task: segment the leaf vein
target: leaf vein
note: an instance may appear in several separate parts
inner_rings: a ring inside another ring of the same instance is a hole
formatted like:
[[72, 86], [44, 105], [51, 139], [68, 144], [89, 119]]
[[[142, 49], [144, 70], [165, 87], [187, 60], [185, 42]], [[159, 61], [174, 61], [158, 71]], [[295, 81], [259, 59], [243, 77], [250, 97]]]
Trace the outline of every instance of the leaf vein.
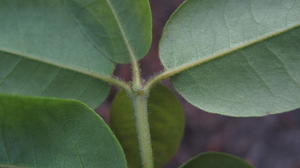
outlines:
[[282, 65], [284, 70], [294, 84], [299, 88], [300, 88], [300, 85], [296, 80], [290, 73], [288, 70], [288, 69], [284, 62], [275, 52], [276, 51], [273, 51], [265, 42], [264, 44], [267, 50], [269, 50], [274, 56], [281, 64]]
[[119, 28], [120, 32], [122, 36], [127, 49], [130, 56], [132, 60], [136, 62], [136, 57], [131, 46], [125, 31], [118, 15], [115, 8], [111, 2], [111, 0], [106, 0], [106, 1], [108, 5], [111, 9], [113, 15]]
[[273, 91], [272, 90], [272, 89], [267, 83], [265, 80], [256, 69], [250, 62], [248, 57], [247, 56], [243, 51], [239, 52], [242, 54], [246, 61], [249, 66], [257, 77], [263, 84], [268, 91], [269, 91], [272, 96], [276, 97]]
[[70, 67], [55, 63], [37, 58], [32, 57], [32, 56], [16, 52], [17, 51], [12, 51], [1, 48], [0, 47], [0, 52], [6, 53], [9, 54], [20, 57], [20, 58], [24, 58], [32, 61], [39, 62], [52, 66], [67, 70], [74, 72], [76, 72], [90, 77], [104, 81], [108, 83], [113, 84], [126, 90], [130, 90], [129, 86], [124, 82], [120, 80], [110, 76], [104, 75], [97, 73], [89, 72], [81, 69], [77, 69], [73, 67]]
[[15, 70], [17, 66], [21, 63], [23, 59], [21, 59], [23, 58], [19, 59], [15, 65], [13, 67], [5, 76], [0, 83], [0, 88], [3, 84], [7, 79]]

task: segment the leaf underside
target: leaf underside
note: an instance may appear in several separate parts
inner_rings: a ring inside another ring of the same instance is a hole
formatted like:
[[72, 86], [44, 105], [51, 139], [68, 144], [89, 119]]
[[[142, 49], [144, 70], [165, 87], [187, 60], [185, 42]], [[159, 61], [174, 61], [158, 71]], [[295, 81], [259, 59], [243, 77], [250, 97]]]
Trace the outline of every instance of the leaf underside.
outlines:
[[[158, 84], [151, 92], [149, 98], [149, 107], [148, 105], [150, 127], [151, 133], [151, 137], [153, 145], [153, 151], [154, 161], [155, 167], [161, 167], [168, 162], [171, 157], [175, 154], [182, 138], [184, 130], [184, 119], [183, 110], [179, 102], [174, 94], [167, 88]], [[114, 100], [111, 111], [111, 127], [121, 143], [126, 154], [127, 159], [128, 163], [128, 167], [133, 168], [141, 168], [141, 160], [139, 154], [138, 144], [136, 132], [135, 125], [134, 115], [132, 109], [131, 101], [128, 97], [124, 91], [120, 91]]]
[[284, 0], [280, 1], [276, 0], [189, 0], [173, 16], [166, 27], [160, 46], [160, 57], [167, 71], [190, 67], [191, 69], [179, 74], [171, 79], [177, 91], [190, 103], [206, 111], [231, 116], [261, 116], [289, 111], [300, 107], [300, 9], [300, 0]]
[[93, 168], [97, 167], [114, 168], [126, 168], [126, 161], [120, 145], [115, 137], [104, 121], [99, 118], [90, 108], [76, 101], [22, 97], [1, 95], [0, 98], [0, 167], [7, 168], [71, 168]]
[[148, 0], [125, 0], [121, 1], [115, 0], [48, 0], [44, 1], [36, 0], [2, 0], [0, 3], [0, 79], [0, 93], [56, 97], [78, 99], [94, 107], [100, 104], [108, 94], [109, 88], [107, 84], [100, 80], [102, 76], [110, 77], [114, 68], [116, 63], [128, 63], [131, 55], [137, 59], [142, 58], [148, 50], [151, 42], [151, 14]]

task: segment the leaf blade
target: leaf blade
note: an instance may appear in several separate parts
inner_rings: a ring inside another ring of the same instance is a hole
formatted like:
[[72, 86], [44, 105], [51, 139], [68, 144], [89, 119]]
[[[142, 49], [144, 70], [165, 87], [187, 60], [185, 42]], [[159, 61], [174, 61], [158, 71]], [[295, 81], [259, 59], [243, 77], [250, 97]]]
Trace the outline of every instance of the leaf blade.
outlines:
[[0, 140], [1, 149], [0, 159], [1, 165], [8, 165], [12, 167], [64, 167], [126, 167], [126, 162], [120, 146], [111, 131], [103, 121], [88, 107], [76, 101], [57, 99], [52, 99], [36, 98], [15, 96], [1, 95], [0, 100], [0, 116], [1, 122], [0, 131], [1, 129]]
[[[135, 61], [140, 58], [144, 56], [149, 49], [150, 47], [152, 37], [151, 34], [151, 24], [151, 13], [149, 1], [145, 1], [144, 4], [143, 9], [139, 6], [140, 11], [146, 11], [146, 19], [144, 18], [143, 20], [147, 20], [146, 24], [143, 25], [145, 25], [144, 30], [148, 30], [147, 35], [143, 35], [147, 37], [145, 38], [140, 38], [142, 39], [146, 39], [145, 44], [144, 46], [140, 46], [140, 48], [144, 48], [144, 50], [140, 51], [136, 51], [136, 47], [133, 46], [139, 46], [141, 43], [137, 41], [142, 41], [137, 39], [135, 45], [132, 45], [129, 39], [140, 35], [136, 35], [136, 30], [132, 29], [127, 29], [128, 25], [122, 23], [121, 18], [125, 18], [123, 16], [119, 14], [114, 6], [116, 3], [118, 7], [124, 6], [122, 5], [118, 5], [117, 1], [111, 0], [106, 0], [107, 3], [110, 7], [117, 24], [120, 31], [121, 36], [123, 37], [124, 43], [128, 51], [128, 54], [130, 59]], [[132, 3], [131, 6], [133, 6], [138, 3], [138, 1], [133, 3], [131, 2], [133, 1], [127, 1], [127, 3]], [[130, 36], [130, 34], [135, 34]], [[141, 15], [139, 14], [134, 14], [137, 15]]]
[[[109, 89], [107, 85], [99, 80], [109, 82], [116, 63], [129, 63], [131, 54], [138, 59], [142, 58], [149, 49], [151, 42], [151, 13], [148, 0], [126, 0], [122, 1], [110, 0], [59, 0], [47, 1], [31, 0], [27, 1], [15, 0], [11, 1], [1, 1], [0, 10], [0, 33], [1, 37], [0, 42], [0, 64], [4, 67], [7, 63], [4, 57], [10, 56], [14, 59], [22, 59], [35, 62], [44, 67], [53, 66], [52, 68], [58, 70], [62, 69], [72, 73], [71, 77], [80, 74], [86, 76], [85, 80], [93, 80], [100, 85], [89, 88], [89, 84], [82, 83], [79, 77], [76, 82], [68, 80], [62, 82], [71, 84], [78, 83], [74, 91], [75, 96], [66, 96], [58, 94], [50, 95], [57, 97], [76, 99], [82, 100], [95, 108], [102, 102], [107, 95]], [[26, 80], [17, 77], [15, 84], [17, 88], [12, 88], [8, 90], [2, 87], [3, 93], [23, 94], [29, 91], [22, 89], [23, 85], [27, 88], [31, 86], [26, 85]], [[103, 95], [98, 95], [92, 94], [98, 102], [93, 101], [89, 96], [76, 96], [76, 93], [85, 92], [86, 87], [89, 94], [94, 89], [103, 91]], [[45, 80], [40, 75], [33, 81]], [[24, 69], [24, 75], [28, 75], [30, 70]], [[45, 73], [46, 78], [51, 78], [51, 75]], [[41, 96], [41, 94], [29, 94], [27, 95]], [[43, 90], [44, 85], [38, 87]], [[58, 84], [59, 89], [64, 90]], [[70, 79], [70, 75], [65, 77]], [[18, 64], [17, 68], [21, 68]]]
[[[186, 3], [171, 20], [165, 32], [165, 36], [161, 43], [161, 57], [167, 70], [170, 68], [170, 73], [174, 69], [182, 67], [186, 71], [171, 79], [177, 91], [187, 100], [194, 105], [206, 111], [225, 115], [236, 116], [260, 116], [288, 111], [299, 108], [300, 104], [299, 89], [299, 76], [296, 72], [300, 70], [296, 68], [300, 63], [300, 59], [297, 54], [299, 45], [298, 37], [300, 28], [299, 17], [300, 0], [290, 6], [289, 15], [283, 12], [289, 11], [282, 7], [287, 1], [282, 2], [282, 4], [260, 1], [251, 2], [241, 1], [235, 3], [232, 1], [195, 1], [191, 0]], [[169, 39], [180, 38], [184, 38], [175, 42], [177, 44], [171, 44]], [[182, 33], [176, 36], [175, 32], [183, 29], [190, 33]], [[188, 27], [182, 28], [183, 25], [188, 25], [193, 24], [196, 28]], [[263, 5], [270, 5], [267, 10], [261, 10]], [[178, 59], [176, 63], [169, 60], [172, 56], [174, 60]], [[191, 16], [190, 20], [182, 20], [187, 16]], [[185, 63], [195, 61], [193, 63], [185, 65]], [[297, 78], [294, 81], [288, 78]], [[281, 20], [284, 16], [287, 19]], [[274, 96], [270, 91], [275, 92]], [[187, 38], [192, 39], [188, 42]], [[179, 57], [180, 54], [185, 56]], [[199, 23], [199, 18], [202, 19]]]
[[77, 99], [87, 103], [93, 108], [95, 108], [103, 101], [104, 101], [109, 92], [109, 88], [108, 84], [103, 81], [99, 79], [88, 76], [78, 72], [34, 61], [21, 58], [17, 56], [9, 55], [5, 53], [2, 55], [0, 51], [0, 93], [13, 94], [35, 96], [56, 97], [72, 99]]

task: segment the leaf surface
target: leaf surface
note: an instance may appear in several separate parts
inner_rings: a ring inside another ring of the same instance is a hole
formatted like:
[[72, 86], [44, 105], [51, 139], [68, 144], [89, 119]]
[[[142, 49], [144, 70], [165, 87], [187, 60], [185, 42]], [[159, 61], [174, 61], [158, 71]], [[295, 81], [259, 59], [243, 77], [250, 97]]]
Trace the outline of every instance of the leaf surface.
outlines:
[[[107, 96], [108, 86], [100, 81], [104, 77], [111, 77], [116, 63], [128, 63], [131, 57], [138, 59], [143, 57], [147, 52], [151, 42], [151, 14], [148, 0], [47, 0], [43, 1], [37, 0], [2, 0], [0, 3], [0, 65], [1, 69], [0, 74], [0, 92], [7, 93], [41, 96], [53, 96], [57, 97], [78, 99], [83, 101], [94, 107]], [[67, 92], [53, 91], [52, 87], [58, 90], [65, 90]], [[91, 98], [88, 94], [95, 91]], [[66, 83], [70, 88], [65, 87]]]
[[[148, 108], [149, 114], [151, 137], [153, 145], [153, 152], [155, 167], [162, 167], [176, 152], [182, 138], [184, 129], [184, 121], [183, 110], [179, 102], [173, 93], [167, 88], [163, 86], [158, 85], [151, 91], [149, 99], [149, 104]], [[130, 100], [124, 91], [120, 91], [114, 100], [111, 111], [111, 126], [114, 132], [120, 141], [126, 154], [128, 162], [128, 167], [133, 168], [141, 168], [141, 160], [139, 154], [137, 137], [136, 133], [134, 115], [132, 111], [132, 106]]]
[[93, 168], [97, 167], [114, 168], [126, 168], [126, 161], [123, 153], [121, 147], [111, 131], [105, 123], [93, 110], [82, 104], [76, 101], [53, 99], [23, 97], [0, 95], [0, 167], [7, 168], [70, 168]]
[[193, 158], [182, 166], [179, 168], [200, 168], [198, 167], [205, 168], [254, 168], [254, 167], [248, 164], [248, 163], [241, 159], [235, 156], [223, 153], [209, 152], [207, 152], [199, 155]]
[[274, 0], [255, 0], [251, 1], [243, 0], [188, 0], [170, 20], [165, 30], [160, 47], [160, 57], [167, 71], [185, 71], [172, 78], [172, 82], [179, 93], [190, 103], [206, 111], [231, 116], [260, 116], [288, 111], [299, 108], [300, 102], [300, 0], [284, 0], [280, 1]]
[[53, 97], [68, 98], [77, 99], [86, 102], [91, 107], [95, 108], [105, 99], [108, 94], [109, 90], [109, 86], [105, 83], [99, 79], [84, 75], [84, 74], [65, 69], [42, 63], [14, 56], [10, 54], [4, 53], [6, 54], [0, 54], [0, 93], [14, 94], [27, 95], [33, 95]]

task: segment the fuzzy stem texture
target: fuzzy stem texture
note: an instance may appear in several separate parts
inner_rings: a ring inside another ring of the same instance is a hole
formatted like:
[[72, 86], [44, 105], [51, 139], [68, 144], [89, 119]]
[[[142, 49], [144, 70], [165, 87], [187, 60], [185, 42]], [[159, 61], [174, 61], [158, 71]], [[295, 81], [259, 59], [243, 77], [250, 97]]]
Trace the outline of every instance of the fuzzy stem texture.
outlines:
[[142, 168], [154, 168], [151, 139], [150, 130], [149, 124], [147, 107], [148, 93], [140, 92], [142, 93], [136, 93], [132, 95], [132, 100], [134, 111], [135, 120], [139, 145], [140, 154], [142, 162]]

